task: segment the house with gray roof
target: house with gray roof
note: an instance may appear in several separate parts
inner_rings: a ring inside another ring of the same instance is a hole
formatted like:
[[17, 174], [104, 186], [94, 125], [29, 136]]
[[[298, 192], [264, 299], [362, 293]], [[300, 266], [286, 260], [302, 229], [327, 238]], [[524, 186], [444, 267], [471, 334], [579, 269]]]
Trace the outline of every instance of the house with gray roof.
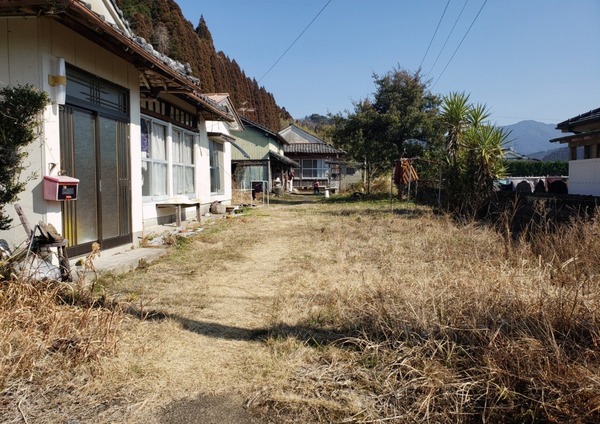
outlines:
[[240, 117], [244, 128], [230, 132], [235, 138], [231, 164], [231, 173], [233, 181], [234, 190], [249, 192], [254, 189], [254, 196], [257, 191], [263, 191], [270, 192], [274, 190], [278, 192], [291, 191], [291, 183], [294, 170], [298, 168], [299, 164], [286, 156], [284, 151], [287, 141], [277, 133], [245, 117]]
[[297, 189], [312, 189], [314, 183], [318, 182], [321, 187], [327, 187], [335, 191], [345, 191], [350, 185], [361, 181], [362, 176], [358, 169], [357, 164], [352, 161], [343, 150], [335, 148], [319, 138], [294, 124], [292, 124], [279, 132], [280, 136], [288, 142], [284, 147], [285, 155], [298, 163], [300, 167], [293, 179], [293, 186]]

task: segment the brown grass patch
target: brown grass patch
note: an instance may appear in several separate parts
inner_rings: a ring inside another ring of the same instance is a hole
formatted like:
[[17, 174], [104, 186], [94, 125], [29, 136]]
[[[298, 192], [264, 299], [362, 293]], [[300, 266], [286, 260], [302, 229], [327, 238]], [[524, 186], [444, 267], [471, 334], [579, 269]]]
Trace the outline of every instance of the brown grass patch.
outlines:
[[504, 256], [504, 240], [496, 233], [472, 224], [457, 226], [448, 218], [423, 215], [413, 219], [360, 211], [339, 213], [339, 207], [330, 211], [338, 217], [326, 226], [309, 234], [314, 252], [325, 252], [315, 270], [299, 257], [295, 266], [305, 270], [304, 279], [315, 281], [303, 324], [346, 334], [343, 338], [312, 353], [287, 384], [274, 386], [271, 393], [254, 402], [255, 407], [278, 417], [274, 421], [343, 422], [598, 422], [600, 418], [600, 369], [598, 311], [600, 298], [598, 222], [579, 222], [553, 233], [548, 232], [530, 244], [515, 244], [509, 259]]
[[600, 371], [598, 315], [600, 298], [598, 222], [578, 222], [569, 228], [542, 232], [529, 243], [508, 241], [496, 232], [473, 223], [458, 225], [447, 217], [434, 215], [429, 209], [396, 203], [393, 214], [388, 201], [301, 203], [259, 208], [246, 215], [214, 224], [188, 242], [173, 247], [168, 257], [124, 276], [102, 276], [100, 284], [121, 302], [118, 309], [87, 303], [85, 295], [58, 296], [53, 286], [3, 286], [0, 314], [4, 386], [0, 406], [8, 419], [53, 422], [81, 421], [144, 423], [169, 422], [162, 414], [186, 405], [231, 419], [212, 399], [225, 399], [243, 416], [237, 400], [247, 398], [246, 409], [262, 415], [259, 422], [576, 422], [600, 422]]
[[[116, 355], [121, 315], [118, 309], [103, 307], [103, 300], [94, 299], [89, 287], [72, 287], [61, 283], [51, 282], [5, 281], [0, 284], [0, 415], [9, 420], [29, 419], [48, 421], [58, 417], [69, 417], [69, 404], [73, 391], [83, 390], [100, 371], [99, 360]], [[57, 416], [38, 414], [49, 400], [53, 402], [66, 402]], [[102, 409], [102, 405], [90, 405], [88, 412], [92, 417]]]

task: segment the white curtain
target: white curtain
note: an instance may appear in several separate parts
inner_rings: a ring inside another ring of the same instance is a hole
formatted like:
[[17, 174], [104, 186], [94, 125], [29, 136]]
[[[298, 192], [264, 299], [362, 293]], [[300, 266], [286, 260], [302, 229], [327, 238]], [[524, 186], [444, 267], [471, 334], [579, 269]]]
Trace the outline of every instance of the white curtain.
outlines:
[[173, 135], [173, 159], [174, 163], [173, 167], [174, 191], [176, 195], [187, 194], [195, 194], [194, 175], [193, 144], [193, 136], [187, 133], [183, 134], [176, 130]]
[[152, 123], [150, 135], [147, 133], [150, 122], [143, 119], [142, 132], [142, 177], [143, 181], [142, 192], [142, 196], [158, 196], [162, 197], [167, 195], [167, 175], [166, 132], [166, 127], [160, 124]]
[[211, 188], [211, 193], [221, 193], [223, 185], [224, 169], [224, 162], [223, 153], [224, 149], [222, 144], [211, 140], [209, 144]]
[[152, 187], [152, 196], [167, 196], [167, 163], [152, 163], [151, 173]]
[[166, 127], [163, 125], [157, 123], [153, 123], [152, 139], [151, 150], [151, 158], [155, 160], [167, 160], [166, 149]]

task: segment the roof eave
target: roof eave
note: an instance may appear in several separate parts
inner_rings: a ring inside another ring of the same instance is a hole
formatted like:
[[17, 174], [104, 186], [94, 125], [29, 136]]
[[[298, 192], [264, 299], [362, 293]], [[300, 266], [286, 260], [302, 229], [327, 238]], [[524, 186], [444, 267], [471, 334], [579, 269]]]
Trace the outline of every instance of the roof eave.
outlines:
[[571, 143], [577, 143], [596, 142], [600, 141], [600, 129], [592, 131], [583, 132], [553, 139], [550, 140], [550, 142], [559, 142], [560, 144]]
[[71, 0], [9, 0], [0, 4], [0, 16], [25, 16], [44, 17], [53, 19], [125, 60], [135, 66], [140, 73], [140, 85], [156, 96], [163, 92], [183, 95], [196, 106], [198, 113], [206, 119], [219, 120], [233, 122], [234, 118], [220, 109], [198, 92], [198, 87], [191, 80], [163, 62], [151, 52], [103, 19], [79, 1]]

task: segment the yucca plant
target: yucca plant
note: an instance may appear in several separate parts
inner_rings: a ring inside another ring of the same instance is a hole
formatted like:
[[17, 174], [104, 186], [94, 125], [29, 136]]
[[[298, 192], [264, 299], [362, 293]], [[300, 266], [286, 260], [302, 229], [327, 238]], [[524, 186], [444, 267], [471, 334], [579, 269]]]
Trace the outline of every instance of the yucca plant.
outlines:
[[483, 204], [493, 190], [494, 181], [504, 174], [503, 160], [503, 146], [507, 138], [508, 134], [499, 127], [485, 123], [491, 115], [486, 105], [482, 104], [473, 105], [469, 103], [469, 95], [462, 93], [452, 93], [445, 98], [442, 107], [442, 122], [446, 129], [446, 156], [444, 173], [450, 208], [459, 213], [474, 214]]
[[470, 127], [465, 133], [464, 141], [463, 170], [464, 174], [463, 179], [462, 192], [467, 197], [464, 203], [469, 212], [474, 213], [481, 207], [493, 191], [495, 181], [504, 174], [505, 170], [503, 160], [503, 148], [507, 135], [502, 128], [490, 125], [481, 125], [477, 127]]

